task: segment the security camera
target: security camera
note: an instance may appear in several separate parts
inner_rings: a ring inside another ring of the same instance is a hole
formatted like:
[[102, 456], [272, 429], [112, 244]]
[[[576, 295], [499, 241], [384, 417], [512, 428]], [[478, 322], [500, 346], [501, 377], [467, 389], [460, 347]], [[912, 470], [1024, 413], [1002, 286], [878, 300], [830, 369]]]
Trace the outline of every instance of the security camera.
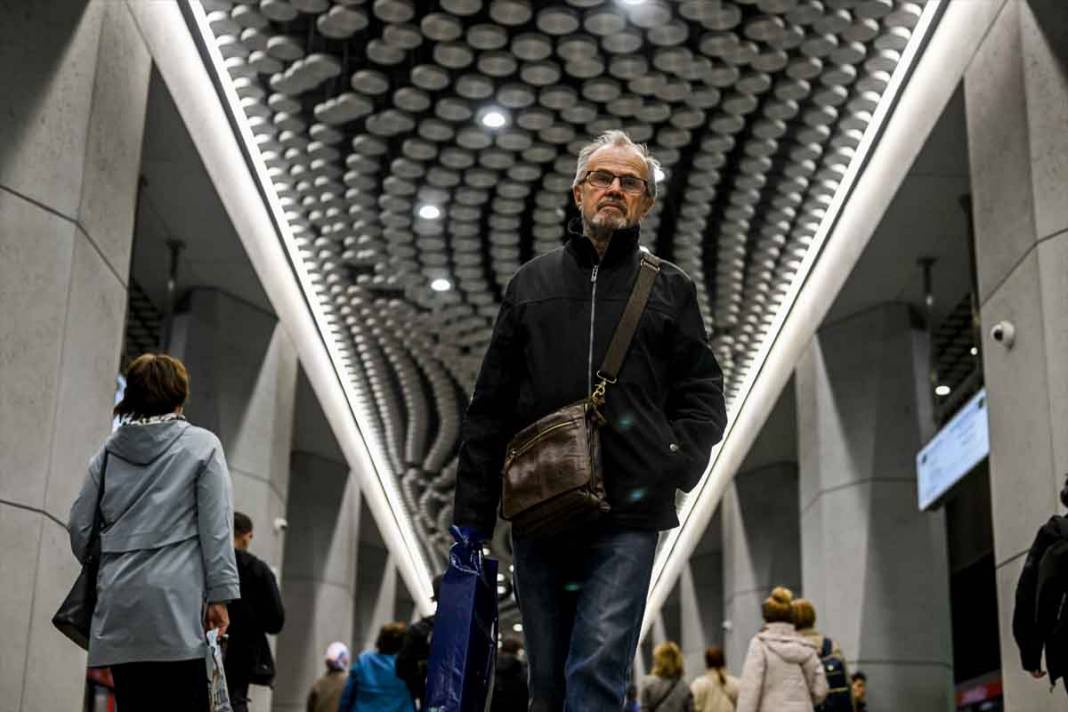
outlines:
[[274, 530], [277, 532], [282, 532], [288, 528], [288, 523], [286, 519], [282, 517], [276, 517], [273, 522]]
[[1007, 348], [1011, 349], [1014, 343], [1015, 335], [1015, 327], [1011, 322], [1005, 321], [1000, 321], [993, 326], [991, 330], [991, 337], [997, 342], [1002, 344]]

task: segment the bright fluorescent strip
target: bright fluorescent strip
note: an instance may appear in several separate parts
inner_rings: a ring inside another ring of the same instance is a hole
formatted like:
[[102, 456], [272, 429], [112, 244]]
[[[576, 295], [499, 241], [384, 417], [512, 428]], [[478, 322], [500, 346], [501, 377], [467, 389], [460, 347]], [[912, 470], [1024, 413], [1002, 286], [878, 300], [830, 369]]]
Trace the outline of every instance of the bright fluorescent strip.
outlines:
[[[882, 129], [925, 40], [932, 29], [944, 0], [929, 0], [859, 147], [781, 304], [728, 412], [728, 428], [720, 445], [713, 449], [706, 474], [680, 507], [680, 527], [663, 535], [654, 566], [650, 594], [642, 626], [642, 637], [647, 634], [674, 585], [704, 533], [730, 481], [741, 464], [790, 375], [805, 344], [809, 342], [876, 226], [851, 236], [845, 229], [823, 250], [823, 246], [843, 209], [851, 190], [863, 171], [877, 172], [864, 161], [876, 147]], [[927, 59], [910, 84], [919, 81], [943, 89], [935, 116], [923, 115], [926, 130], [896, 133], [895, 139], [918, 152], [957, 84], [974, 47], [967, 47], [969, 41], [977, 45], [983, 33], [975, 31], [978, 23], [985, 29], [992, 17], [992, 2], [978, 2], [963, 9], [950, 6], [941, 22], [942, 31], [932, 42], [943, 39], [949, 50], [939, 45], [937, 53], [925, 52]], [[898, 184], [863, 185], [867, 191], [878, 191], [885, 202], [881, 211], [865, 216], [877, 223], [913, 160], [903, 161], [888, 145], [880, 155], [879, 171], [898, 170]], [[899, 121], [908, 122], [910, 110], [920, 115], [934, 107], [933, 98], [923, 93], [924, 87], [915, 90], [916, 100], [897, 108]], [[947, 82], [947, 53], [959, 68], [951, 84]], [[802, 288], [807, 286], [806, 301], [795, 310]], [[818, 259], [822, 259], [815, 279], [808, 278]], [[775, 376], [757, 382], [762, 372]]]
[[[356, 475], [375, 520], [420, 611], [432, 613], [430, 572], [386, 458], [364, 418], [365, 400], [354, 388], [347, 374], [340, 367], [343, 358], [289, 226], [207, 21], [202, 6], [194, 0], [182, 0], [206, 49], [211, 65], [206, 68], [177, 2], [140, 3], [127, 0], [127, 6], [136, 20], [222, 200], [284, 325], [288, 327], [322, 406]], [[242, 149], [224, 137], [242, 141], [251, 156], [254, 175], [250, 176]], [[274, 238], [277, 225], [294, 269], [290, 269]], [[228, 118], [218, 110], [220, 101], [225, 102], [240, 136], [235, 138]], [[224, 94], [220, 96], [205, 69], [215, 74]], [[345, 398], [335, 400], [336, 384], [340, 384]], [[284, 277], [295, 274], [300, 287]], [[262, 195], [246, 177], [258, 181]], [[261, 211], [250, 209], [253, 202], [260, 204]], [[263, 206], [274, 216], [272, 223]]]

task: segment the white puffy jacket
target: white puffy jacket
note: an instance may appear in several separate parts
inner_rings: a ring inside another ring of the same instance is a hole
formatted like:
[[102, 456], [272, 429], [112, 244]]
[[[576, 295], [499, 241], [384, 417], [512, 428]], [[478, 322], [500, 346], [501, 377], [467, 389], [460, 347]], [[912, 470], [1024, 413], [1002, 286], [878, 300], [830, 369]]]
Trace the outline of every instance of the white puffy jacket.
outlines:
[[798, 635], [791, 623], [770, 623], [751, 640], [744, 666], [736, 712], [812, 712], [815, 705], [822, 701], [828, 693], [827, 680], [816, 649], [812, 644]]

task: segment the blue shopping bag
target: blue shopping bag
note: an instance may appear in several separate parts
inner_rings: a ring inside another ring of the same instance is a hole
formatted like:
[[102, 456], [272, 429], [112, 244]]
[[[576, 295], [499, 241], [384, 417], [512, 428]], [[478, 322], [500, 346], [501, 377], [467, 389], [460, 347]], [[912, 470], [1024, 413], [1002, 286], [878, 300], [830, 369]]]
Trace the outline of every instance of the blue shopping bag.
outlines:
[[497, 647], [498, 610], [497, 603], [497, 560], [485, 558], [478, 543], [466, 540], [455, 526], [452, 532], [457, 541], [450, 550], [449, 566], [441, 582], [429, 657], [426, 705], [429, 712], [484, 712], [488, 707]]

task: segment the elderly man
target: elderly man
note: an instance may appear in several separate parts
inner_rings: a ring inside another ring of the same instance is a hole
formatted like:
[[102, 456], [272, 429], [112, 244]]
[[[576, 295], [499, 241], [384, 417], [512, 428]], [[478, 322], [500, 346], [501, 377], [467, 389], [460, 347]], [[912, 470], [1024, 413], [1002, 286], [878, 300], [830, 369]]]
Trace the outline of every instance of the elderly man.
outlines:
[[[616, 381], [608, 388], [600, 433], [607, 512], [545, 535], [513, 535], [515, 585], [522, 615], [530, 673], [531, 710], [542, 711], [616, 712], [621, 708], [648, 591], [658, 532], [677, 526], [675, 491], [693, 489], [706, 467], [711, 447], [721, 439], [726, 421], [721, 372], [709, 347], [691, 279], [678, 266], [659, 260], [659, 272]], [[600, 365], [643, 265], [638, 242], [640, 222], [655, 203], [657, 160], [621, 131], [607, 131], [579, 153], [572, 195], [581, 214], [582, 233], [571, 233], [564, 246], [521, 267], [509, 284], [464, 423], [454, 513], [455, 523], [470, 541], [488, 540], [495, 526], [506, 444], [518, 431], [557, 409], [591, 395]]]

